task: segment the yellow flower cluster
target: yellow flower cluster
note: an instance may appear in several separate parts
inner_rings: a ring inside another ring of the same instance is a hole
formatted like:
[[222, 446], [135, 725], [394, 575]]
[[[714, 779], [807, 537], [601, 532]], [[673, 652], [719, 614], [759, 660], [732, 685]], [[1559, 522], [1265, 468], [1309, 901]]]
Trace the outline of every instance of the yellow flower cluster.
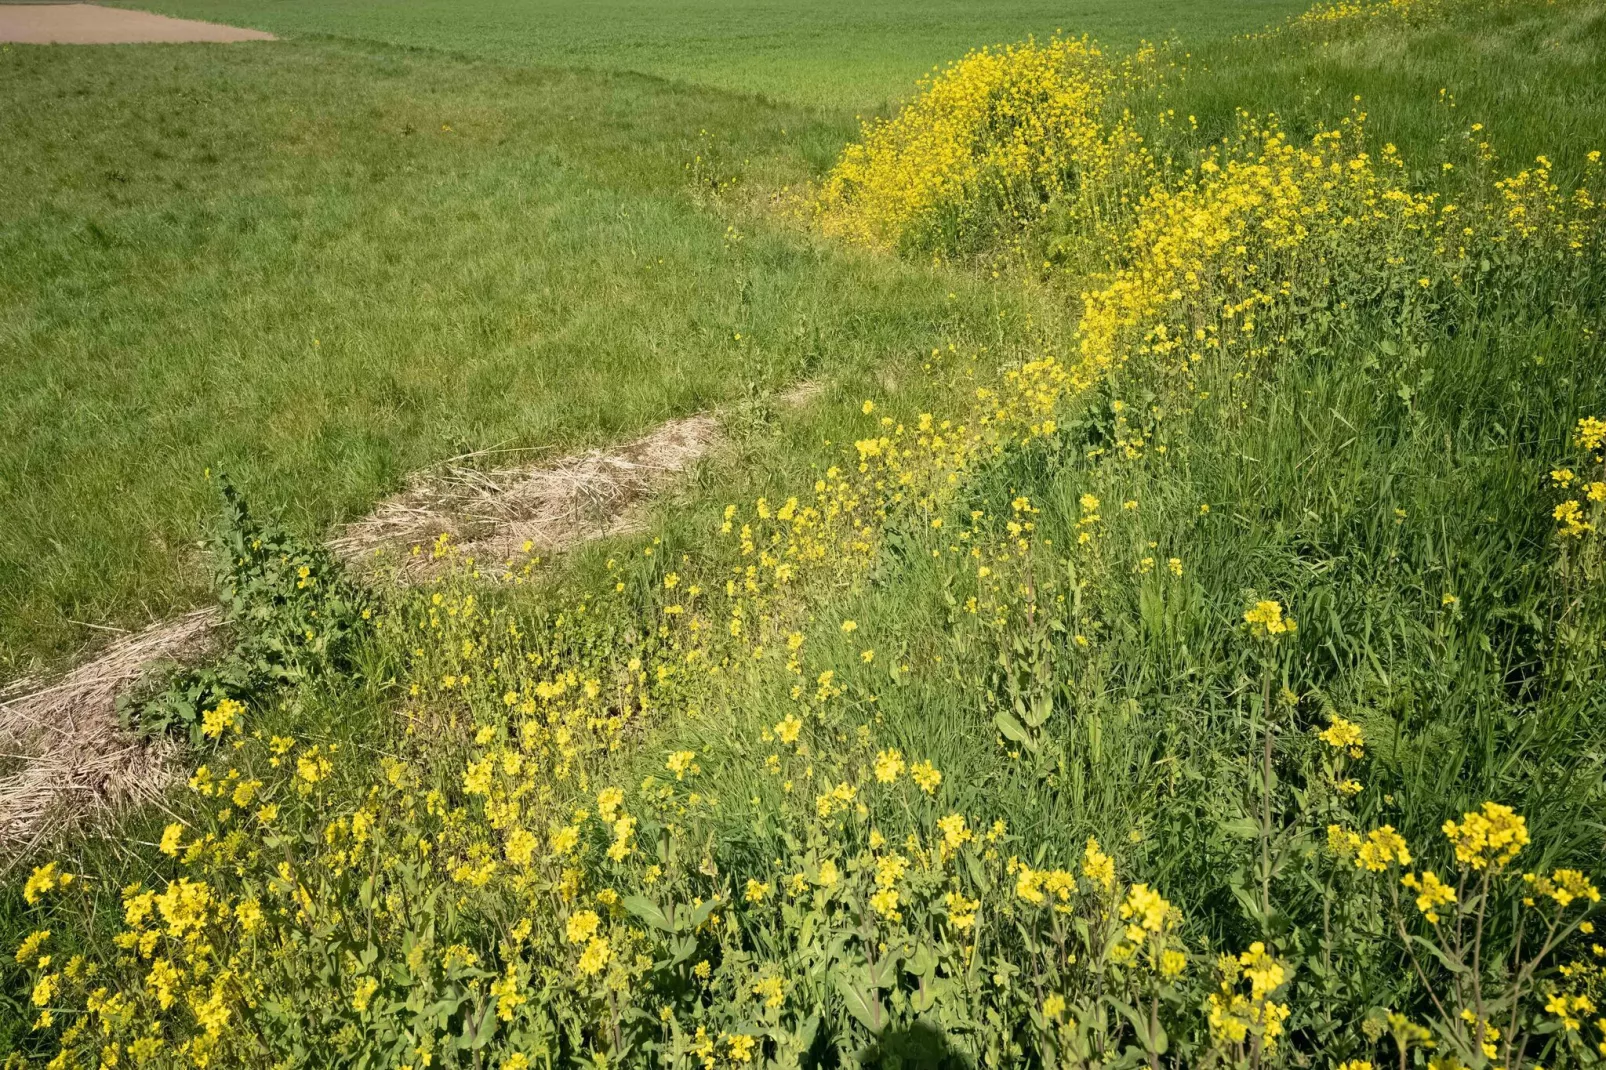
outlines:
[[1432, 870], [1427, 870], [1419, 877], [1413, 873], [1406, 874], [1401, 880], [1402, 885], [1416, 893], [1415, 904], [1429, 923], [1437, 924], [1440, 919], [1438, 908], [1456, 903], [1456, 895], [1453, 889], [1441, 881]]
[[1505, 867], [1530, 841], [1525, 819], [1507, 806], [1485, 801], [1480, 811], [1466, 812], [1460, 822], [1446, 821], [1442, 830], [1454, 846], [1457, 860], [1475, 870]]
[[1350, 758], [1359, 759], [1364, 757], [1364, 736], [1360, 726], [1334, 713], [1330, 718], [1329, 726], [1318, 734], [1318, 738], [1336, 750], [1346, 751]]
[[[1217, 960], [1218, 990], [1210, 994], [1208, 1001], [1208, 1021], [1211, 1034], [1218, 1042], [1233, 1048], [1241, 1058], [1253, 1045], [1267, 1053], [1275, 1051], [1291, 1009], [1274, 998], [1286, 982], [1287, 970], [1268, 950], [1263, 942], [1257, 941], [1239, 956], [1223, 955]], [[1248, 982], [1247, 993], [1240, 986]]]
[[861, 141], [847, 149], [818, 192], [815, 209], [824, 232], [868, 244], [892, 248], [954, 245], [1001, 218], [1018, 227], [1031, 222], [1048, 201], [1078, 201], [1091, 209], [1120, 189], [1137, 186], [1151, 168], [1138, 137], [1118, 113], [1119, 86], [1152, 77], [1149, 51], [1113, 63], [1089, 40], [1055, 38], [1043, 45], [1033, 42], [972, 52], [933, 79], [896, 118], [866, 125]]
[[1286, 615], [1279, 601], [1261, 600], [1244, 613], [1243, 618], [1253, 636], [1263, 639], [1274, 640], [1293, 634], [1297, 629], [1297, 623], [1291, 615]]
[[1601, 902], [1601, 894], [1591, 880], [1582, 872], [1572, 869], [1557, 869], [1548, 877], [1530, 873], [1524, 874], [1524, 881], [1529, 887], [1529, 894], [1525, 901], [1531, 905], [1539, 896], [1550, 898], [1563, 911], [1574, 903], [1590, 906]]
[[1374, 872], [1382, 872], [1392, 864], [1409, 865], [1413, 858], [1404, 839], [1389, 825], [1385, 825], [1368, 833], [1364, 840], [1357, 845], [1355, 853], [1355, 863], [1357, 867]]
[[1314, 27], [1335, 24], [1371, 23], [1380, 20], [1406, 20], [1431, 17], [1442, 9], [1442, 0], [1328, 0], [1314, 5], [1294, 19], [1294, 24], [1303, 27]]
[[1587, 465], [1594, 478], [1578, 475], [1572, 467], [1558, 467], [1550, 472], [1552, 486], [1564, 491], [1569, 495], [1553, 508], [1552, 517], [1557, 523], [1557, 533], [1564, 543], [1569, 540], [1581, 540], [1592, 533], [1600, 531], [1606, 519], [1606, 422], [1594, 417], [1583, 417], [1577, 421], [1572, 438], [1572, 445], [1581, 452], [1578, 460], [1580, 467]]

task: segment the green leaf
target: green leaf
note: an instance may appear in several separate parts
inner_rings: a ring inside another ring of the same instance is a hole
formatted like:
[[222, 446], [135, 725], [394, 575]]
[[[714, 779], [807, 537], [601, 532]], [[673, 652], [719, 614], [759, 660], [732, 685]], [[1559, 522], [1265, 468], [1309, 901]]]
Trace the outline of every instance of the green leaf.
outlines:
[[1035, 753], [1036, 749], [1036, 744], [1028, 732], [1012, 714], [1007, 711], [1001, 710], [995, 715], [994, 722], [999, 731], [1008, 739], [1028, 748]]
[[880, 1008], [873, 989], [861, 984], [857, 984], [845, 968], [837, 967], [831, 971], [832, 981], [850, 1014], [873, 1034], [879, 1034], [885, 1027], [884, 1013]]
[[904, 967], [906, 971], [916, 976], [924, 976], [930, 973], [936, 962], [936, 957], [929, 945], [921, 944], [909, 958]]
[[1221, 822], [1218, 827], [1224, 833], [1231, 836], [1244, 839], [1255, 839], [1260, 835], [1261, 829], [1260, 823], [1251, 817], [1242, 817]]
[[924, 1014], [940, 1004], [948, 1004], [959, 990], [955, 981], [947, 978], [932, 977], [925, 980], [921, 988], [911, 995], [911, 1007], [918, 1013]]
[[621, 902], [627, 911], [653, 927], [666, 932], [674, 932], [675, 928], [670, 919], [656, 903], [643, 896], [625, 896]]
[[1039, 728], [1048, 721], [1053, 712], [1053, 703], [1051, 694], [1044, 693], [1033, 696], [1027, 717], [1027, 725], [1033, 729]]
[[979, 889], [985, 890], [990, 886], [981, 860], [976, 854], [968, 852], [963, 855], [967, 870], [975, 886]]
[[1111, 997], [1108, 1002], [1131, 1023], [1138, 1039], [1146, 1051], [1156, 1050], [1151, 1043], [1149, 1032], [1149, 1024], [1147, 1016], [1129, 1005]]
[[1412, 942], [1420, 946], [1436, 958], [1447, 969], [1454, 973], [1466, 973], [1469, 969], [1466, 965], [1451, 959], [1435, 944], [1416, 934], [1411, 935]]
[[694, 936], [687, 935], [672, 947], [672, 955], [669, 965], [674, 966], [686, 961], [697, 951], [697, 942]]
[[676, 912], [680, 915], [676, 918], [676, 929], [682, 931], [693, 929], [705, 922], [719, 904], [719, 898], [712, 898], [688, 911]]
[[872, 968], [867, 969], [866, 977], [870, 985], [877, 989], [889, 989], [895, 985], [899, 966], [902, 956], [895, 952], [889, 952], [876, 962]]
[[494, 1036], [497, 1028], [498, 1022], [494, 1003], [490, 1003], [483, 1009], [477, 1030], [470, 1042], [469, 1049], [476, 1051], [486, 1046]]

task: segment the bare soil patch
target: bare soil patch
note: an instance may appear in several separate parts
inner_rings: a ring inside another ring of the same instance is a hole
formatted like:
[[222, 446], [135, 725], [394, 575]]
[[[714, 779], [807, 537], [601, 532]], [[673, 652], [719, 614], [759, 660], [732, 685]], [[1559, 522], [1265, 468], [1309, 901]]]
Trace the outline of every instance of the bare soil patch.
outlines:
[[228, 42], [275, 40], [274, 35], [261, 31], [82, 3], [52, 4], [20, 4], [0, 3], [0, 42], [35, 44], [86, 44]]

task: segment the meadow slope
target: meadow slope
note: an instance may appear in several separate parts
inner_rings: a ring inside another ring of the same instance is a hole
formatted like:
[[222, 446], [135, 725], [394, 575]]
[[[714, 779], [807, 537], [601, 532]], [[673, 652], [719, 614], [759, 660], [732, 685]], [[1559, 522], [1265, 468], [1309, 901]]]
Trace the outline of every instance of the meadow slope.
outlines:
[[634, 536], [596, 543], [559, 560], [474, 561], [444, 541], [418, 550], [431, 569], [351, 575], [295, 525], [249, 509], [228, 482], [210, 556], [235, 645], [133, 706], [134, 724], [184, 741], [193, 775], [167, 799], [22, 860], [0, 903], [8, 947], [4, 1035], [27, 1065], [675, 1066], [1548, 1067], [1597, 1065], [1606, 1052], [1606, 951], [1599, 935], [1606, 783], [1606, 182], [1606, 8], [1594, 0], [1394, 0], [1327, 4], [1255, 38], [1135, 50], [1058, 37], [969, 52], [836, 155], [822, 126], [810, 149], [724, 154], [724, 130], [700, 141], [686, 202], [745, 256], [761, 240], [912, 289], [902, 341], [826, 367], [835, 387], [807, 410], [758, 414]]
[[[164, 10], [233, 23], [271, 22], [296, 40], [239, 49], [6, 47], [0, 69], [9, 107], [0, 122], [1, 358], [11, 390], [0, 416], [18, 435], [0, 468], [0, 506], [15, 519], [0, 537], [0, 680], [49, 672], [103, 644], [110, 628], [139, 627], [202, 601], [205, 579], [192, 550], [208, 502], [204, 471], [227, 466], [258, 501], [288, 511], [306, 534], [359, 515], [421, 466], [491, 447], [559, 450], [629, 437], [649, 425], [838, 367], [869, 367], [936, 340], [921, 325], [963, 315], [980, 324], [996, 300], [980, 283], [842, 255], [760, 217], [743, 222], [749, 242], [727, 241], [728, 220], [699, 208], [696, 192], [746, 171], [752, 184], [773, 190], [817, 176], [854, 133], [853, 108], [889, 108], [928, 66], [976, 42], [1054, 29], [1047, 8], [1015, 3], [979, 13], [923, 5], [876, 14], [851, 7], [429, 5], [230, 5]], [[1178, 4], [1141, 13], [1105, 4], [1058, 12], [1086, 30], [1123, 37], [1248, 29], [1293, 7], [1247, 4], [1228, 14]]]
[[511, 65], [637, 72], [687, 84], [839, 111], [880, 112], [906, 97], [919, 76], [975, 45], [1062, 32], [1089, 33], [1120, 47], [1182, 33], [1192, 42], [1257, 30], [1300, 9], [1288, 0], [1244, 0], [1209, 6], [1177, 0], [1156, 0], [1140, 5], [1088, 0], [1067, 4], [1028, 0], [980, 6], [949, 0], [866, 5], [834, 0], [801, 5], [769, 0], [672, 0], [666, 4], [630, 0], [475, 0], [471, 3], [414, 0], [398, 8], [354, 2], [241, 2], [237, 0], [166, 0], [135, 5], [168, 14], [247, 25], [287, 34], [320, 35], [437, 50]]

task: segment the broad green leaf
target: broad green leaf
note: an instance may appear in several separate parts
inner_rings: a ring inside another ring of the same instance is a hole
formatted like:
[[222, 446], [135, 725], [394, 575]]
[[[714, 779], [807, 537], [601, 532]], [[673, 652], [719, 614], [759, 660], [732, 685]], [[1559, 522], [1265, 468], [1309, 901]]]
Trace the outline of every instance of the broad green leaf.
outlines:
[[627, 911], [652, 926], [666, 932], [674, 932], [674, 927], [669, 918], [659, 906], [651, 900], [641, 896], [627, 896], [621, 901]]
[[900, 961], [902, 957], [899, 953], [889, 951], [865, 972], [870, 985], [877, 989], [889, 989], [895, 985]]
[[874, 1034], [879, 1034], [885, 1026], [884, 1012], [879, 1006], [873, 990], [855, 980], [845, 968], [837, 967], [831, 971], [832, 981], [850, 1014]]
[[1012, 714], [1007, 711], [1001, 710], [995, 715], [994, 721], [997, 728], [1006, 738], [1023, 746], [1035, 752], [1036, 746], [1029, 733]]
[[712, 898], [691, 909], [677, 912], [676, 928], [682, 931], [693, 929], [705, 922], [719, 904], [719, 898]]

